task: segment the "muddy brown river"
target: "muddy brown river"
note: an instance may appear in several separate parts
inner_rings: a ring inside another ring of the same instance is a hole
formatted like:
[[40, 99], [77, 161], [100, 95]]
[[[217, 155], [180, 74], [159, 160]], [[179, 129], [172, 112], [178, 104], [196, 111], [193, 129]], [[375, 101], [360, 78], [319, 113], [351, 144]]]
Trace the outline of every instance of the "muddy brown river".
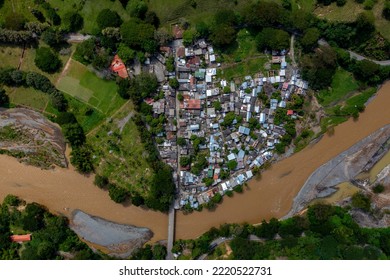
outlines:
[[[274, 217], [279, 218], [287, 214], [292, 204], [293, 199], [310, 174], [320, 166], [368, 135], [385, 125], [390, 123], [390, 81], [383, 86], [374, 99], [360, 116], [358, 121], [350, 120], [336, 127], [334, 135], [330, 137], [326, 135], [316, 144], [292, 156], [273, 165], [271, 169], [263, 173], [261, 181], [253, 180], [249, 182], [249, 188], [242, 194], [235, 194], [233, 198], [225, 197], [223, 202], [213, 213], [206, 210], [188, 215], [178, 212], [176, 216], [176, 238], [195, 238], [211, 227], [227, 222], [232, 223], [258, 223], [262, 220]], [[35, 201], [47, 206], [51, 211], [62, 213], [69, 216], [72, 210], [79, 209], [87, 213], [112, 221], [150, 228], [154, 233], [153, 241], [166, 239], [168, 219], [167, 215], [131, 206], [122, 206], [111, 201], [107, 193], [94, 186], [92, 177], [88, 178], [79, 174], [72, 169], [58, 169], [51, 171], [43, 170], [18, 163], [16, 159], [5, 156], [0, 156], [0, 200], [6, 195], [12, 193], [28, 201]]]

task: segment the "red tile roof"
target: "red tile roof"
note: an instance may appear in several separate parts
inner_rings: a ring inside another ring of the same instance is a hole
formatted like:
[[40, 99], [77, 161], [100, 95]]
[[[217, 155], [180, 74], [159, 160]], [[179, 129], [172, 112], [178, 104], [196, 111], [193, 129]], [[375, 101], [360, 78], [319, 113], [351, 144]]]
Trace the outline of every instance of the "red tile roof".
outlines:
[[23, 242], [30, 241], [31, 239], [31, 234], [27, 234], [25, 235], [14, 235], [10, 236], [10, 238], [12, 242]]
[[294, 111], [292, 110], [287, 110], [287, 115], [293, 115], [294, 113]]
[[110, 67], [112, 71], [117, 73], [121, 78], [127, 78], [128, 76], [128, 75], [125, 64], [123, 62], [119, 57], [120, 56], [116, 55], [115, 56], [111, 64], [111, 67]]

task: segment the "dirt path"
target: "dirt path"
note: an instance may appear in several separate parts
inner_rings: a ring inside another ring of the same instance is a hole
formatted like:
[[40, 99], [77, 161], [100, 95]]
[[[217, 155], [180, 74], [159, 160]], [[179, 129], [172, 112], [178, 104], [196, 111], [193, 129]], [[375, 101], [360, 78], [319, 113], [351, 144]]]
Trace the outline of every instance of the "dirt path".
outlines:
[[55, 86], [57, 87], [58, 83], [68, 72], [70, 66], [71, 60], [72, 62], [72, 57], [75, 51], [74, 49], [70, 55], [68, 60], [67, 61], [63, 69], [63, 70], [55, 82]]
[[294, 42], [295, 36], [296, 35], [292, 34], [290, 44], [290, 56], [292, 60], [292, 65], [294, 68], [294, 70], [297, 66], [295, 59], [294, 46]]

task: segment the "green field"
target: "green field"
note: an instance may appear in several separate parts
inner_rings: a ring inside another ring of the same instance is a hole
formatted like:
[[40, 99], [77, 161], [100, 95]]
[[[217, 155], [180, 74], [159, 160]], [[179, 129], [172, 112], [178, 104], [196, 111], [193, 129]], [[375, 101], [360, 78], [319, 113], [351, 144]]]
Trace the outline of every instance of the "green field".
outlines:
[[11, 103], [12, 103], [16, 105], [20, 105], [30, 107], [42, 112], [46, 109], [47, 105], [49, 105], [50, 107], [49, 97], [48, 95], [40, 91], [36, 90], [32, 88], [26, 88], [22, 87], [16, 88], [12, 88], [6, 87], [7, 95], [8, 93]]
[[340, 68], [339, 68], [333, 78], [332, 84], [330, 89], [325, 90], [321, 90], [318, 94], [318, 99], [321, 105], [326, 106], [332, 105], [336, 104], [341, 101], [348, 96], [349, 93], [353, 93], [355, 91], [359, 88], [358, 82], [355, 79], [352, 74]]
[[102, 114], [109, 116], [116, 110], [126, 102], [117, 94], [117, 87], [114, 81], [102, 80], [92, 72], [88, 70], [86, 66], [72, 59], [66, 74], [59, 79], [57, 83], [57, 88], [62, 91], [89, 105]]
[[[331, 21], [347, 22], [351, 22], [355, 20], [359, 14], [364, 11], [364, 6], [355, 2], [355, 0], [347, 0], [346, 5], [342, 7], [338, 7], [335, 2], [328, 6], [318, 7], [314, 10], [314, 14], [321, 18], [325, 18]], [[384, 4], [385, 0], [377, 0], [377, 2], [372, 10], [375, 17], [375, 24], [379, 32], [388, 40], [390, 40], [390, 21], [385, 20], [382, 16], [382, 11]]]
[[27, 20], [32, 21], [36, 21], [35, 17], [31, 14], [31, 10], [30, 12], [31, 7], [35, 7], [34, 0], [3, 0], [4, 3], [0, 10], [0, 26], [4, 23], [6, 16], [11, 14], [14, 13], [18, 13], [23, 15]]
[[4, 67], [8, 67], [17, 68], [19, 64], [19, 62], [22, 52], [22, 48], [18, 47], [10, 46], [1, 46], [0, 49], [0, 56], [1, 66]]
[[[70, 0], [48, 0], [52, 7], [58, 10], [58, 14], [62, 17], [66, 12], [78, 10], [84, 19], [84, 27], [82, 32], [95, 34], [100, 31], [96, 23], [96, 18], [100, 11], [107, 8], [116, 11], [121, 17], [123, 21], [127, 20], [131, 17], [122, 6], [118, 0], [113, 2], [109, 0], [94, 0], [90, 1]], [[85, 2], [85, 4], [81, 3]]]
[[119, 186], [142, 194], [145, 193], [150, 185], [150, 180], [153, 173], [146, 160], [145, 151], [140, 139], [138, 131], [136, 126], [130, 118], [133, 108], [131, 103], [127, 103], [112, 119], [112, 120], [101, 125], [98, 130], [88, 135], [87, 141], [91, 144], [95, 151], [95, 159], [96, 173], [102, 175], [107, 176], [111, 181]]

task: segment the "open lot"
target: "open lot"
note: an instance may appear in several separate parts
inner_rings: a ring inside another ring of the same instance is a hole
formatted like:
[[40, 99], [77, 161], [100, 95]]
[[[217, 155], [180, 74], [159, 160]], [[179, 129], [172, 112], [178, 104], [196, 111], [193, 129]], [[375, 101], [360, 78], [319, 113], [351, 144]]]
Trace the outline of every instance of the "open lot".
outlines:
[[57, 88], [75, 98], [89, 105], [102, 114], [107, 116], [111, 114], [126, 102], [117, 94], [117, 87], [114, 81], [101, 80], [95, 73], [89, 71], [87, 67], [77, 61], [71, 60], [69, 67], [65, 73], [60, 78], [57, 83]]

